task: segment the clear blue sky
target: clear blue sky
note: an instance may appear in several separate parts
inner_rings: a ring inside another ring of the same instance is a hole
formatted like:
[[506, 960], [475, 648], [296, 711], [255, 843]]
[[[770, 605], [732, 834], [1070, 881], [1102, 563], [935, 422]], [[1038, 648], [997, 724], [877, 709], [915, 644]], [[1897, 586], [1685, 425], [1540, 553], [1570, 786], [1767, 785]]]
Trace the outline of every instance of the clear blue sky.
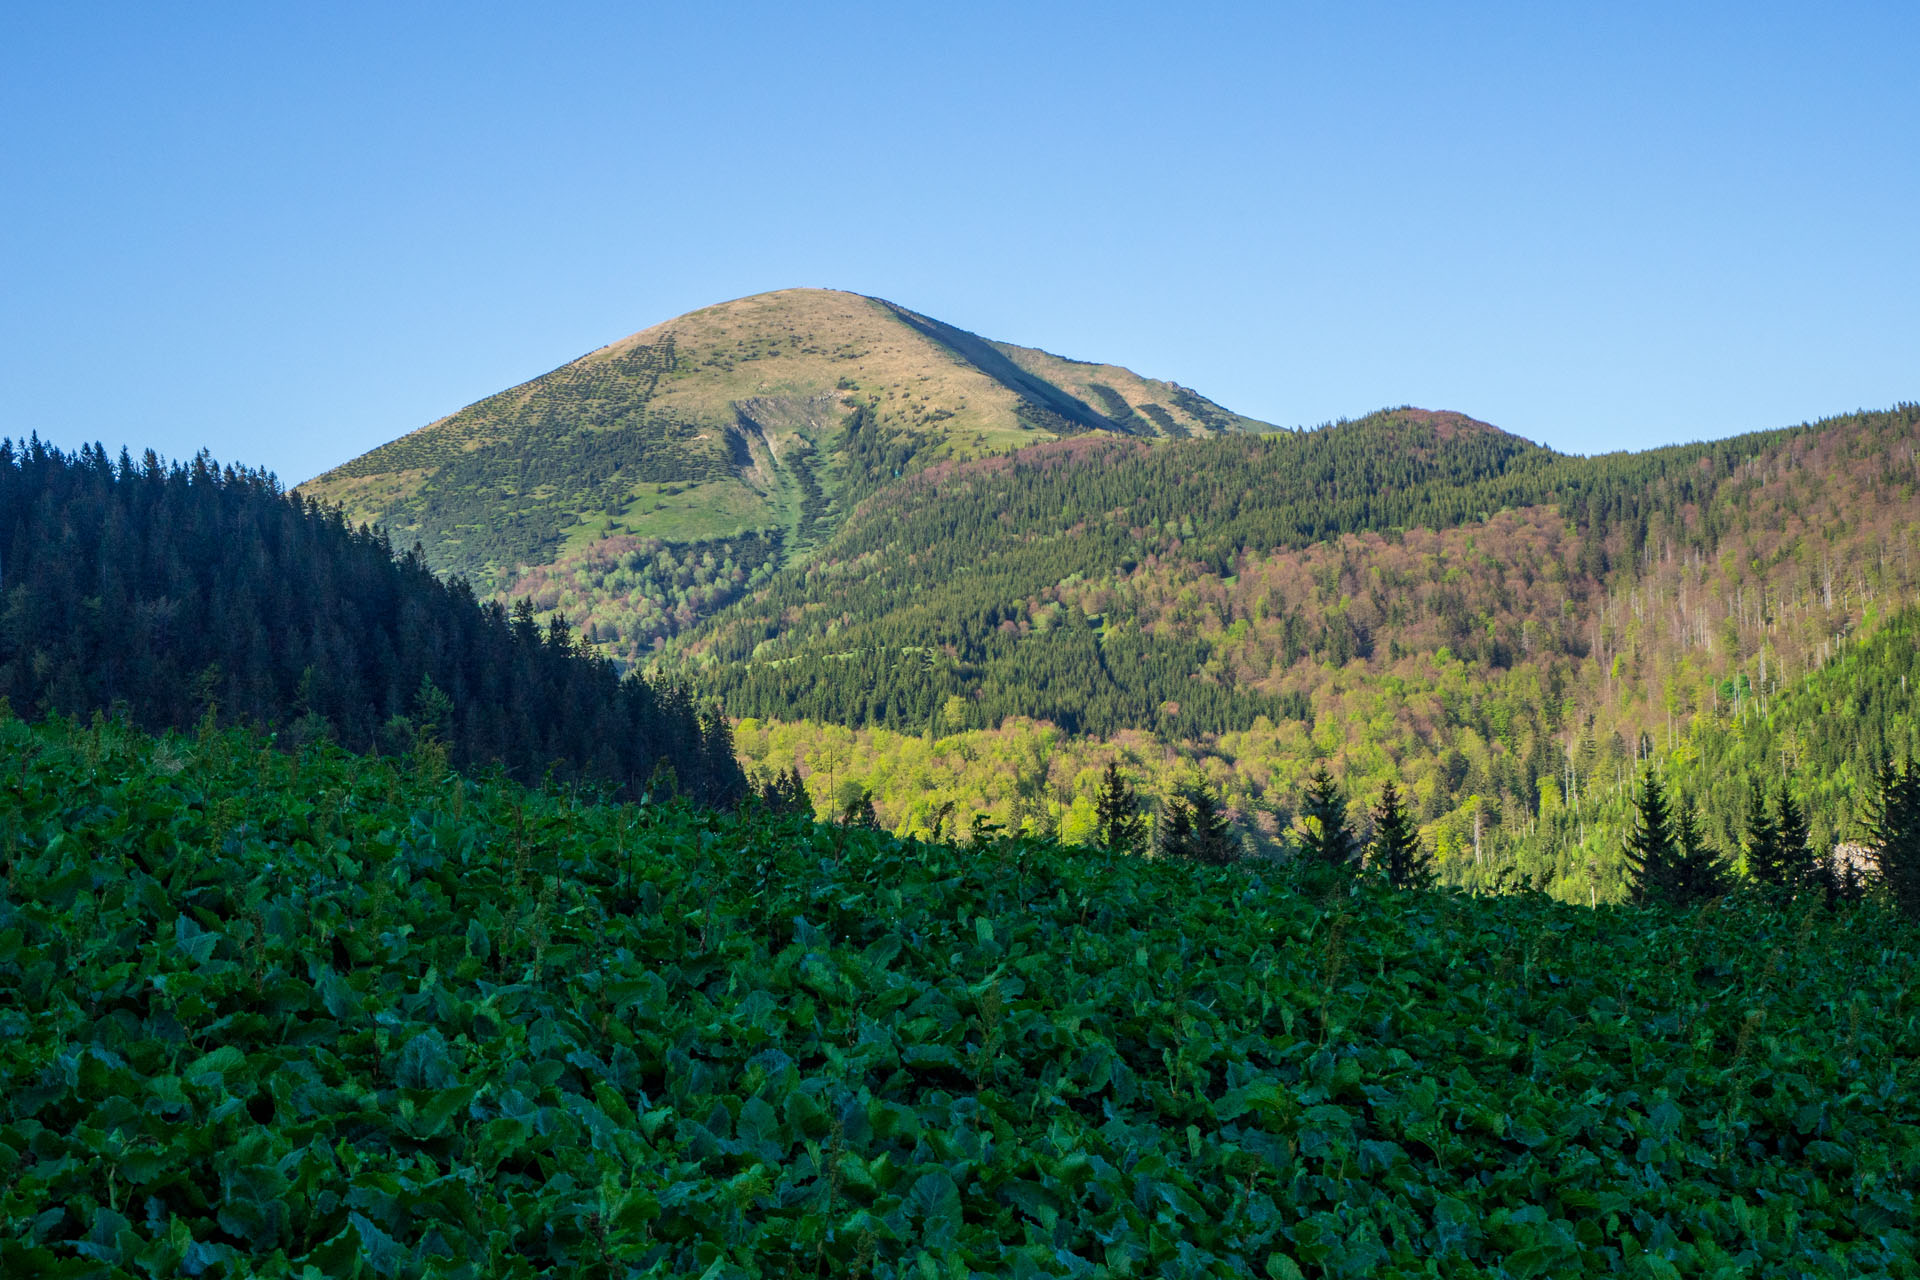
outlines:
[[1401, 403], [1460, 409], [1550, 445], [1583, 452], [1711, 437], [1920, 396], [1920, 5], [1870, 5], [1070, 5], [5, 5], [0, 31], [0, 433], [216, 453], [299, 479], [623, 334], [709, 302], [783, 286], [834, 286], [884, 296], [981, 333], [1181, 381], [1244, 413], [1292, 426]]

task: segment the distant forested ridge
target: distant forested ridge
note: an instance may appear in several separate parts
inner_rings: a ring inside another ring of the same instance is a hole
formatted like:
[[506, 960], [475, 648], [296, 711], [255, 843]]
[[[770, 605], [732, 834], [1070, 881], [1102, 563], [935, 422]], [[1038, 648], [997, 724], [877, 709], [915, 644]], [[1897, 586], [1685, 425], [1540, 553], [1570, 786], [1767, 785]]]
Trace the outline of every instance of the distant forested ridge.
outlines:
[[[775, 576], [769, 586], [720, 616], [690, 647], [718, 667], [707, 676], [733, 713], [918, 730], [948, 716], [953, 727], [992, 727], [1008, 716], [1034, 716], [1086, 734], [1145, 727], [1179, 738], [1308, 714], [1300, 699], [1221, 675], [1218, 642], [1204, 628], [1142, 607], [1159, 582], [1192, 574], [1232, 582], [1257, 558], [1356, 533], [1455, 528], [1507, 509], [1552, 504], [1577, 532], [1570, 572], [1590, 583], [1604, 578], [1614, 557], [1641, 554], [1650, 530], [1685, 525], [1693, 545], [1716, 545], [1725, 511], [1710, 500], [1744, 462], [1793, 437], [1790, 431], [1594, 459], [1566, 457], [1459, 415], [1397, 409], [1317, 431], [1164, 443], [1085, 437], [964, 464], [940, 464], [868, 499], [815, 561]], [[1375, 634], [1345, 610], [1298, 612], [1276, 596], [1247, 625], [1278, 630], [1286, 665], [1306, 656], [1339, 664], [1373, 655]]]
[[1911, 607], [1920, 595], [1920, 406], [1903, 405], [1720, 441], [1590, 459], [1561, 456], [1455, 415], [1398, 410], [1308, 433], [1153, 444], [1085, 437], [929, 471], [867, 498], [812, 565], [787, 571], [678, 644], [703, 685], [753, 724], [739, 735], [752, 770], [798, 769], [822, 808], [865, 788], [892, 830], [926, 830], [944, 806], [1033, 830], [1083, 831], [1109, 759], [1154, 795], [1205, 783], [1221, 794], [1249, 834], [1273, 847], [1289, 838], [1306, 778], [1323, 761], [1357, 797], [1395, 780], [1452, 881], [1483, 886], [1522, 878], [1586, 902], [1625, 893], [1619, 843], [1638, 775], [1650, 759], [1670, 773], [1716, 848], [1737, 855], [1754, 797], [1786, 785], [1808, 815], [1816, 847], [1860, 842], [1868, 762], [1915, 751]]
[[581, 781], [633, 796], [666, 780], [706, 803], [730, 804], [745, 788], [725, 720], [698, 708], [683, 685], [629, 676], [578, 646], [563, 620], [539, 628], [528, 607], [511, 616], [498, 603], [481, 603], [463, 581], [438, 580], [414, 552], [395, 557], [384, 533], [349, 527], [338, 511], [284, 492], [267, 473], [218, 465], [204, 454], [185, 464], [110, 457], [97, 445], [66, 455], [35, 440], [0, 443], [0, 692], [17, 712], [81, 716], [117, 708], [147, 728], [185, 728], [205, 718], [256, 723], [299, 738], [328, 736], [355, 750], [398, 750], [426, 741], [442, 745], [456, 766], [501, 766], [516, 779]]

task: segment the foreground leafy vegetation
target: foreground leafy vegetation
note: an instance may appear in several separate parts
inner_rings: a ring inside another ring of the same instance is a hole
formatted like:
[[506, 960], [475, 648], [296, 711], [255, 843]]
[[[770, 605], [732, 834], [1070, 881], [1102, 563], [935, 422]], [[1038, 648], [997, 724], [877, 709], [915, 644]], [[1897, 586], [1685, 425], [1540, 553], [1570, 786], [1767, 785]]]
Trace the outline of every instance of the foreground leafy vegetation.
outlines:
[[1873, 908], [1778, 907], [1740, 897], [1691, 913], [1379, 889], [1253, 863], [1217, 869], [1015, 839], [960, 850], [752, 810], [730, 817], [673, 805], [607, 806], [449, 775], [435, 750], [372, 762], [318, 743], [290, 755], [235, 731], [151, 739], [115, 724], [0, 725], [0, 1272], [10, 1275], [631, 1276], [1857, 1275], [1903, 1273], [1916, 1251], [1916, 933]]

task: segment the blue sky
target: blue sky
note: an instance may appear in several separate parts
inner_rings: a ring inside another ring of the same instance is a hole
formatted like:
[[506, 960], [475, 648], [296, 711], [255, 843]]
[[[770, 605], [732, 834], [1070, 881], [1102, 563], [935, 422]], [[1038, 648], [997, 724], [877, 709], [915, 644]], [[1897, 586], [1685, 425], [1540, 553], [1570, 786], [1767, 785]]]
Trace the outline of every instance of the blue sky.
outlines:
[[1585, 452], [1711, 437], [1920, 397], [1920, 98], [1911, 87], [1920, 5], [1387, 5], [1164, 6], [6, 5], [0, 23], [0, 434], [216, 454], [299, 479], [628, 332], [709, 302], [788, 285], [831, 286], [884, 296], [977, 332], [1181, 381], [1239, 411], [1291, 426], [1403, 403], [1462, 410], [1556, 447]]

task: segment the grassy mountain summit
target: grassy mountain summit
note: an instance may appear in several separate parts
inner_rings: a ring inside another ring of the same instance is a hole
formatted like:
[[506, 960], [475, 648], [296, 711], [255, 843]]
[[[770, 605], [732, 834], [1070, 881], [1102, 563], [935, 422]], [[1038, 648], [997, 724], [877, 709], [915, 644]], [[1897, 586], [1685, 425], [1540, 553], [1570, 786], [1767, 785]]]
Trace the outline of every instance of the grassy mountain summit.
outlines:
[[466, 574], [483, 588], [532, 595], [543, 610], [561, 605], [559, 587], [585, 568], [600, 580], [600, 593], [631, 602], [607, 612], [596, 637], [630, 653], [678, 629], [817, 545], [854, 501], [880, 485], [938, 460], [968, 458], [1087, 432], [1148, 437], [1187, 437], [1266, 429], [1176, 384], [986, 339], [883, 300], [831, 290], [794, 289], [742, 298], [665, 321], [448, 416], [306, 483], [305, 495], [342, 504], [351, 519], [384, 524], [402, 545], [418, 539], [435, 569]]

